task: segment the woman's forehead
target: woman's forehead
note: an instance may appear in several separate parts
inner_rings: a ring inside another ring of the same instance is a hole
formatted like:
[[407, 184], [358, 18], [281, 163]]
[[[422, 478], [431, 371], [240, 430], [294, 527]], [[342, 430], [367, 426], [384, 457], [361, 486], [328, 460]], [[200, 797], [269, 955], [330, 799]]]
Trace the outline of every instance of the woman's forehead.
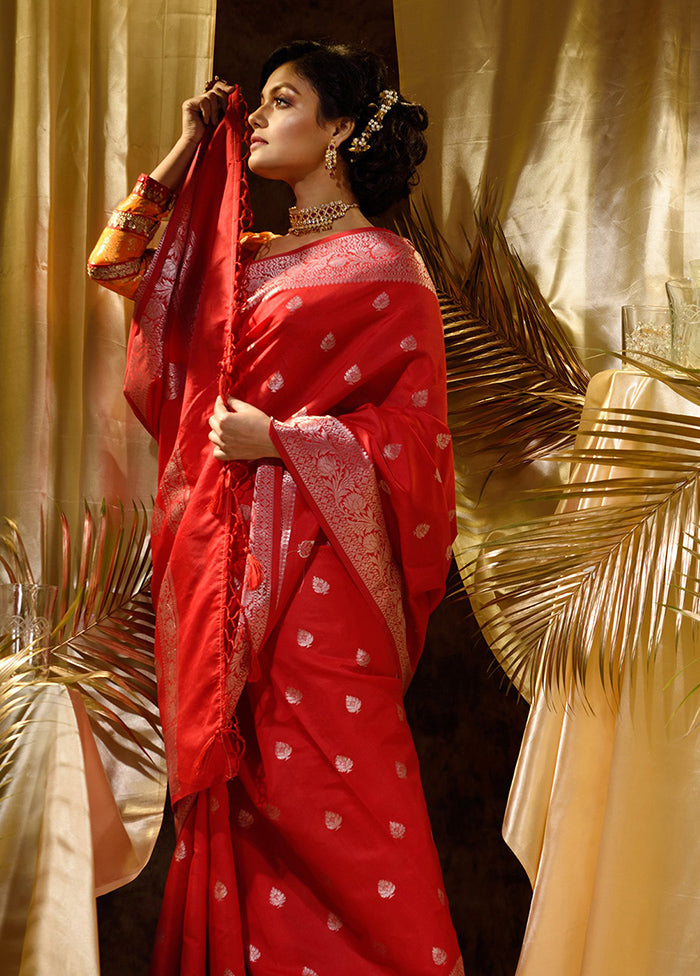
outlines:
[[274, 94], [281, 88], [287, 88], [300, 95], [311, 93], [316, 94], [308, 80], [298, 73], [294, 62], [287, 62], [274, 70], [268, 78], [261, 94], [264, 96]]

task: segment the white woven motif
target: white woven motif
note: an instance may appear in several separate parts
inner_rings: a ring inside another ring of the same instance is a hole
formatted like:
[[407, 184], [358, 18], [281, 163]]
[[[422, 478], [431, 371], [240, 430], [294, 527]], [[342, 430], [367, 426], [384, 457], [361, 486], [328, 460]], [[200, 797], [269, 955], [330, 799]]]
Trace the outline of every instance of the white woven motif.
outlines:
[[281, 908], [286, 902], [286, 895], [279, 889], [273, 886], [270, 891], [269, 898], [270, 905], [277, 908]]
[[283, 388], [284, 384], [284, 378], [280, 372], [277, 372], [268, 378], [267, 385], [271, 392], [277, 392]]
[[275, 755], [278, 760], [283, 761], [287, 761], [291, 756], [293, 751], [292, 746], [288, 743], [279, 741], [275, 743]]
[[254, 824], [254, 818], [251, 812], [242, 808], [238, 811], [237, 818], [237, 824], [243, 829], [248, 829]]
[[322, 595], [327, 595], [330, 589], [330, 585], [327, 581], [320, 577], [314, 576], [312, 583], [312, 587], [315, 593]]
[[391, 443], [384, 446], [382, 453], [387, 460], [396, 460], [400, 454], [402, 449], [402, 445], [397, 443]]
[[397, 888], [394, 883], [385, 879], [383, 879], [378, 882], [377, 887], [378, 892], [381, 898], [385, 899], [389, 899], [393, 897]]
[[335, 831], [341, 828], [343, 820], [342, 816], [338, 813], [333, 811], [325, 811], [324, 819], [325, 825], [328, 830]]
[[342, 927], [343, 923], [339, 917], [333, 913], [329, 913], [327, 921], [327, 926], [330, 931], [335, 932], [339, 931]]

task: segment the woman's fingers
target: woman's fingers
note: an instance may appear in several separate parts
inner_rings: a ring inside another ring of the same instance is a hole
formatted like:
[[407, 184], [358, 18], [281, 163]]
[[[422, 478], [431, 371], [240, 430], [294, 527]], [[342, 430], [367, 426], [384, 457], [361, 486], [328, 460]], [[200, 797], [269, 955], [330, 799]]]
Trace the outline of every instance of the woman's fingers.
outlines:
[[218, 79], [209, 90], [187, 100], [183, 104], [183, 132], [188, 138], [198, 141], [203, 135], [204, 127], [218, 124], [225, 113], [228, 103], [229, 94], [233, 91], [233, 87]]

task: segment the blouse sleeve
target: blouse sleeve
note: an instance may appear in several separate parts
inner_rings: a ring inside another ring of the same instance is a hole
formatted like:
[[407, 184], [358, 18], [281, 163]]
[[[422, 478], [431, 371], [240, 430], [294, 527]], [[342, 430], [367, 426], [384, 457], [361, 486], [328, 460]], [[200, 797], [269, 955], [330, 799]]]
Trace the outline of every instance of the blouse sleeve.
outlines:
[[145, 174], [141, 174], [129, 196], [117, 205], [88, 259], [87, 274], [101, 284], [125, 297], [133, 299], [149, 265], [154, 252], [148, 245], [173, 202], [175, 195], [171, 189]]

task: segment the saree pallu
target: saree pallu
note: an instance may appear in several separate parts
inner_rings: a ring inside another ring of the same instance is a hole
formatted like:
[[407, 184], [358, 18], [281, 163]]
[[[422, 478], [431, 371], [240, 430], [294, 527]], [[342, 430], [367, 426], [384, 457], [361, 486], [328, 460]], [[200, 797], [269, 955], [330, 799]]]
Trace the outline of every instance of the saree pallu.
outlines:
[[[198, 157], [137, 305], [130, 346], [126, 393], [159, 443], [160, 478], [154, 513], [153, 544], [160, 704], [178, 833], [154, 955], [153, 974], [333, 976], [463, 972], [420, 785], [417, 760], [401, 703], [422, 648], [428, 616], [442, 595], [454, 536], [453, 471], [446, 412], [441, 317], [430, 279], [411, 246], [389, 231], [362, 229], [335, 234], [286, 254], [256, 261], [239, 246], [244, 216], [239, 115], [234, 99], [223, 123]], [[270, 433], [282, 459], [224, 466], [213, 458], [207, 432], [222, 372], [229, 380], [227, 391], [272, 416]]]

